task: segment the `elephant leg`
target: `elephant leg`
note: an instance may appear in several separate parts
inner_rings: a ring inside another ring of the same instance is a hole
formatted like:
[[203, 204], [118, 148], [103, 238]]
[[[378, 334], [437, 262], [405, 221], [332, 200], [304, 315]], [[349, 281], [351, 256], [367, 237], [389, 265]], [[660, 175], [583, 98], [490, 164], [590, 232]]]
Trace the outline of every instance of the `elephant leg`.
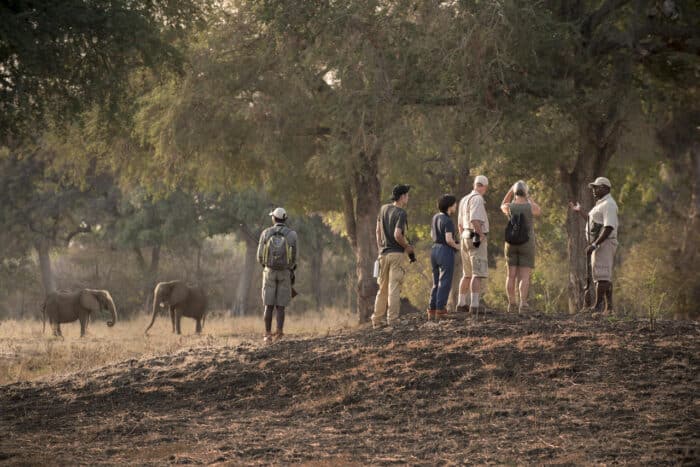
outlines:
[[84, 336], [86, 332], [87, 324], [87, 320], [83, 318], [84, 319], [80, 319], [80, 325], [81, 329], [80, 333], [80, 337], [84, 337]]
[[62, 334], [60, 327], [60, 322], [57, 321], [55, 325], [55, 335], [58, 337], [63, 337]]
[[182, 311], [178, 309], [176, 309], [174, 314], [175, 324], [176, 334], [180, 335], [181, 333], [181, 325]]
[[202, 318], [196, 318], [196, 333], [199, 334], [200, 334], [202, 330], [201, 319]]
[[176, 331], [176, 319], [174, 307], [173, 309], [171, 306], [170, 310], [170, 314], [172, 326], [172, 332], [175, 333]]

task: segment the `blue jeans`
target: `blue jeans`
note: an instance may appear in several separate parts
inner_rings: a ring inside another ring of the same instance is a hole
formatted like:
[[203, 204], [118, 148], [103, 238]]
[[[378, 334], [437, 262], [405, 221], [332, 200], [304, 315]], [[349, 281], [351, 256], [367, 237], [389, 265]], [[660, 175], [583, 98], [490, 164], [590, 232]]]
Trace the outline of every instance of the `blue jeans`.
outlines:
[[433, 286], [431, 292], [429, 306], [430, 310], [440, 310], [445, 309], [448, 300], [451, 287], [454, 270], [454, 258], [455, 250], [449, 246], [444, 244], [433, 244], [431, 251], [431, 260], [433, 275]]

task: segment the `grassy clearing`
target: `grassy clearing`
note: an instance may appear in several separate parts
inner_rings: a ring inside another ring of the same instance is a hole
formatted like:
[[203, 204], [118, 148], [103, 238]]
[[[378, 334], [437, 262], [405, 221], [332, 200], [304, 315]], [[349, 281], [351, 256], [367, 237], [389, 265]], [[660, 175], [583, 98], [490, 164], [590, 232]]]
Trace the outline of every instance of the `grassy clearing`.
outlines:
[[[210, 346], [234, 346], [244, 341], [260, 342], [264, 327], [261, 316], [229, 318], [215, 315], [207, 317], [202, 335], [194, 334], [195, 321], [183, 317], [181, 337], [172, 333], [170, 320], [165, 316], [158, 317], [147, 337], [143, 332], [150, 320], [149, 316], [141, 316], [130, 320], [120, 321], [112, 328], [107, 327], [103, 321], [96, 320], [90, 323], [87, 336], [81, 339], [79, 322], [64, 324], [61, 327], [64, 339], [53, 337], [47, 322], [46, 332], [42, 335], [42, 322], [35, 320], [9, 320], [0, 322], [0, 384], [5, 384], [84, 371], [111, 363], [133, 358], [170, 353], [183, 349]], [[321, 313], [307, 313], [299, 315], [287, 313], [284, 333], [291, 337], [325, 335], [341, 329], [352, 329], [356, 324], [356, 318], [347, 310], [329, 309]]]

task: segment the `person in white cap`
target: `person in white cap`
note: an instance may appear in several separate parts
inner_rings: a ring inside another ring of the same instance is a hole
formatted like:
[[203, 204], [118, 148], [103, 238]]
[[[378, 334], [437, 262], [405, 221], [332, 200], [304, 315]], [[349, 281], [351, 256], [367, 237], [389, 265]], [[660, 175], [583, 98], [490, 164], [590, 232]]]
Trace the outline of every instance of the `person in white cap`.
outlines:
[[483, 195], [488, 191], [488, 178], [483, 175], [479, 175], [474, 178], [473, 190], [460, 201], [458, 213], [458, 228], [461, 240], [460, 252], [463, 266], [463, 274], [460, 287], [457, 310], [465, 309], [467, 305], [467, 293], [470, 292], [469, 311], [477, 314], [480, 306], [479, 299], [480, 293], [485, 287], [485, 282], [488, 277], [487, 238], [489, 231], [489, 223]]
[[[264, 306], [265, 338], [266, 343], [274, 337], [278, 339], [283, 336], [283, 328], [285, 316], [285, 308], [289, 303], [292, 297], [293, 275], [296, 268], [297, 246], [297, 233], [286, 225], [287, 213], [282, 207], [278, 207], [268, 214], [272, 217], [273, 226], [263, 231], [260, 237], [257, 253], [258, 260], [263, 267], [262, 296]], [[271, 330], [273, 313], [276, 309], [277, 327], [276, 333], [272, 334]]]
[[569, 203], [569, 206], [583, 218], [587, 220], [587, 238], [589, 245], [586, 251], [591, 257], [591, 268], [595, 289], [595, 302], [588, 310], [594, 312], [613, 311], [613, 296], [612, 273], [615, 255], [618, 245], [618, 206], [610, 194], [611, 186], [609, 179], [602, 177], [597, 177], [589, 186], [592, 191], [596, 203], [589, 213], [583, 212], [579, 203]]

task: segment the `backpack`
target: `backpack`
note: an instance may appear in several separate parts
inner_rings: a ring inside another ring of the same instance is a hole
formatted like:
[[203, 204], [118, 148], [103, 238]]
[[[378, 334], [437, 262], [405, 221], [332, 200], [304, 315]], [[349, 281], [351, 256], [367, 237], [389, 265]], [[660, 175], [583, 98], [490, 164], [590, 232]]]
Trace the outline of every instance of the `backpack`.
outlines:
[[276, 228], [271, 232], [266, 241], [263, 248], [263, 264], [271, 269], [278, 270], [283, 270], [288, 269], [291, 265], [292, 250], [287, 241], [287, 235], [290, 230], [285, 228]]
[[506, 227], [505, 232], [505, 238], [506, 242], [512, 245], [520, 245], [526, 243], [529, 239], [528, 227], [526, 219], [523, 213], [519, 213], [517, 214], [512, 214]]

